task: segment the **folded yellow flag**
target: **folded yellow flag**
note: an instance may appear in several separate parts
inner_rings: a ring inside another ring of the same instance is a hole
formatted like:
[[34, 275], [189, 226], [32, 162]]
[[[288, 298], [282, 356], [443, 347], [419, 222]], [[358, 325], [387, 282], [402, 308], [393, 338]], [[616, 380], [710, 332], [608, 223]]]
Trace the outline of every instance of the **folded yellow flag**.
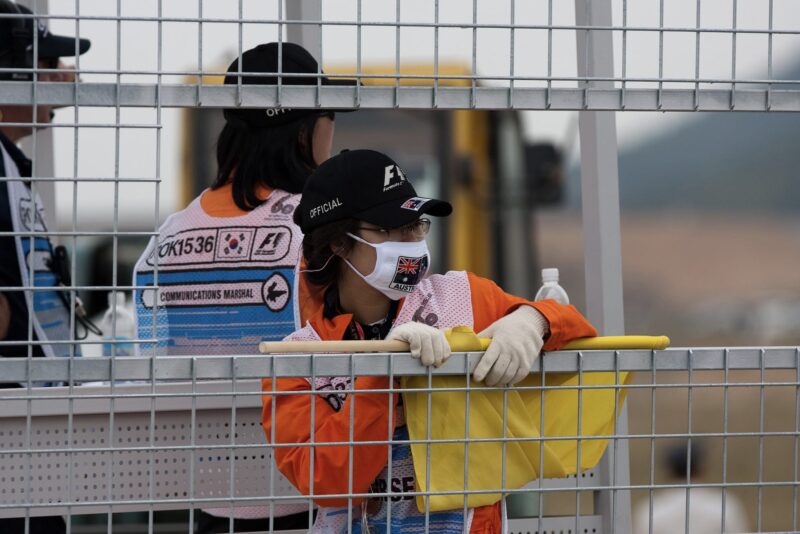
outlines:
[[[580, 467], [578, 463], [578, 439], [537, 441], [539, 437], [552, 438], [572, 436], [590, 437], [614, 434], [616, 418], [615, 406], [620, 409], [625, 398], [626, 390], [621, 388], [616, 401], [617, 374], [608, 372], [594, 373], [584, 372], [581, 377], [572, 373], [548, 373], [543, 384], [550, 389], [528, 390], [519, 387], [542, 387], [541, 375], [531, 375], [518, 385], [507, 390], [487, 390], [480, 384], [470, 381], [470, 391], [432, 391], [430, 435], [428, 435], [428, 392], [407, 392], [403, 394], [406, 422], [411, 440], [476, 439], [498, 439], [494, 441], [472, 442], [466, 443], [412, 443], [411, 447], [416, 478], [420, 491], [444, 492], [487, 491], [467, 495], [467, 506], [475, 507], [493, 504], [502, 498], [501, 488], [516, 489], [538, 478], [564, 477], [594, 467], [603, 455], [608, 443], [607, 439], [580, 439]], [[569, 348], [576, 350], [624, 348], [665, 348], [669, 341], [666, 337], [623, 336], [612, 338], [588, 338], [574, 342]], [[463, 494], [430, 495], [430, 510], [437, 511], [463, 508]], [[432, 389], [466, 388], [465, 376], [432, 377]], [[402, 382], [403, 389], [428, 389], [428, 377], [404, 377]], [[470, 347], [469, 343], [459, 345], [448, 332], [453, 350], [482, 350], [485, 346]], [[619, 373], [619, 385], [628, 385], [633, 373]], [[582, 386], [610, 386], [605, 388], [582, 389], [579, 411], [579, 381]], [[420, 511], [425, 511], [425, 496], [418, 496], [416, 503]], [[505, 482], [503, 486], [502, 456], [505, 452]], [[504, 395], [507, 426], [503, 427]], [[465, 462], [467, 467], [467, 481], [464, 480]], [[427, 460], [430, 451], [430, 472]], [[467, 405], [469, 414], [467, 427]]]

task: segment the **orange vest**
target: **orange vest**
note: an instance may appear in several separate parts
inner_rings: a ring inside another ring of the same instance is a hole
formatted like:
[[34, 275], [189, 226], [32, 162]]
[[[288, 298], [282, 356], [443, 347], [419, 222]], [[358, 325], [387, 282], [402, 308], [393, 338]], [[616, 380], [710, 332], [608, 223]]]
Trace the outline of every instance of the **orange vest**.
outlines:
[[[572, 339], [596, 335], [596, 331], [574, 307], [561, 305], [553, 301], [532, 302], [505, 293], [493, 282], [465, 272], [452, 272], [445, 275], [435, 275], [423, 281], [418, 289], [402, 303], [395, 325], [414, 319], [441, 328], [464, 324], [480, 331], [521, 305], [531, 305], [541, 312], [550, 322], [550, 334], [545, 344], [544, 350], [556, 350]], [[389, 431], [389, 405], [397, 408], [398, 394], [391, 398], [387, 393], [357, 393], [348, 396], [336, 392], [338, 382], [354, 390], [385, 389], [389, 388], [388, 377], [357, 377], [353, 388], [349, 387], [349, 379], [320, 378], [314, 388], [322, 391], [314, 397], [314, 442], [318, 443], [350, 441], [350, 410], [353, 402], [352, 441], [389, 441], [394, 433]], [[350, 447], [343, 445], [314, 447], [313, 489], [316, 503], [323, 507], [347, 507], [348, 499], [321, 497], [327, 494], [347, 494], [349, 486], [349, 474], [352, 470], [352, 493], [366, 493], [387, 466], [387, 445], [356, 445], [352, 447], [353, 464], [349, 464]], [[273, 396], [265, 393], [272, 391], [272, 381], [266, 378], [263, 382], [264, 397], [263, 424], [268, 439], [274, 428], [276, 444], [309, 443], [311, 439], [310, 419], [312, 411], [310, 395], [276, 395], [275, 414], [276, 420], [272, 422]], [[311, 487], [310, 472], [312, 454], [308, 446], [277, 448], [275, 457], [279, 469], [301, 493], [309, 495]], [[340, 340], [352, 318], [351, 314], [343, 314], [330, 319], [324, 318], [321, 305], [304, 328], [294, 333], [289, 339], [307, 339]], [[499, 504], [477, 508], [471, 514], [470, 532], [501, 532], [500, 508]], [[276, 391], [310, 391], [312, 386], [306, 378], [277, 379]], [[360, 499], [352, 499], [353, 505], [360, 505]], [[353, 518], [359, 517], [359, 511], [354, 509]], [[471, 306], [462, 306], [467, 297]], [[330, 382], [330, 388], [319, 380]], [[403, 417], [393, 417], [395, 423]]]

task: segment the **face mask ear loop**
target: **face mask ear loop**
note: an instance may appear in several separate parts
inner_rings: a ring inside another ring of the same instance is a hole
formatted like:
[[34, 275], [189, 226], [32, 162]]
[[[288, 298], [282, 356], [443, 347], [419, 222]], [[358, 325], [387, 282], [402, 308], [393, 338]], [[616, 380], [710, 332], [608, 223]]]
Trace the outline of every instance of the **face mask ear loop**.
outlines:
[[362, 243], [370, 247], [377, 249], [379, 247], [375, 244], [369, 242], [360, 237], [348, 232], [346, 235], [357, 241]]
[[332, 259], [332, 258], [336, 255], [332, 253], [323, 265], [323, 266], [317, 269], [302, 269], [297, 272], [302, 273], [311, 273], [320, 272], [324, 270], [328, 265]]
[[355, 273], [356, 274], [366, 282], [371, 285], [369, 281], [367, 280], [366, 276], [359, 272], [346, 258], [342, 258], [342, 259]]

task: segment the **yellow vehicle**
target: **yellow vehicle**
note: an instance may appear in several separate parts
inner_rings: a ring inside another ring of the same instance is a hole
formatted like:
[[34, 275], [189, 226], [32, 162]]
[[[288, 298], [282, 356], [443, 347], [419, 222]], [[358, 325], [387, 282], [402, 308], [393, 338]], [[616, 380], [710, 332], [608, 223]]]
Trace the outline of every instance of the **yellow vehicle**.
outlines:
[[[507, 290], [516, 294], [532, 296], [539, 281], [531, 214], [534, 204], [551, 203], [560, 199], [562, 178], [559, 152], [550, 145], [525, 145], [518, 111], [452, 110], [431, 111], [362, 109], [358, 113], [337, 114], [334, 152], [347, 148], [369, 148], [385, 152], [401, 163], [421, 194], [449, 199], [454, 205], [454, 215], [435, 224], [430, 240], [435, 270], [466, 269], [498, 281]], [[182, 208], [213, 182], [216, 165], [214, 158], [216, 138], [224, 120], [220, 111], [213, 109], [186, 109], [183, 143], [183, 173], [181, 179]], [[453, 65], [439, 65], [439, 87], [469, 87], [472, 81], [458, 76], [469, 76], [470, 69]], [[362, 66], [364, 86], [395, 86], [394, 67]], [[433, 67], [429, 65], [404, 66], [400, 74], [433, 75]], [[433, 86], [433, 78], [400, 79], [401, 85]], [[327, 74], [343, 74], [355, 72], [353, 67], [325, 68]], [[204, 83], [222, 83], [222, 77], [204, 79]]]

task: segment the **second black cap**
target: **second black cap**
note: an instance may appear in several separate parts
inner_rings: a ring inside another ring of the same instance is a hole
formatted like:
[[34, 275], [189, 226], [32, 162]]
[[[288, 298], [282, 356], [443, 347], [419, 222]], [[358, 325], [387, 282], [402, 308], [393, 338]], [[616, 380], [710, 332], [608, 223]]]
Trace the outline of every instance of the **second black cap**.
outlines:
[[[227, 71], [224, 81], [225, 85], [237, 85], [240, 77], [243, 85], [277, 85], [278, 77], [274, 73], [305, 74], [314, 76], [284, 76], [281, 81], [282, 85], [317, 85], [317, 75], [321, 73], [318, 63], [306, 49], [299, 45], [289, 42], [271, 42], [257, 46], [242, 53], [240, 70], [239, 65], [240, 57], [233, 61]], [[223, 111], [227, 120], [241, 120], [252, 126], [280, 126], [308, 116], [334, 110], [316, 109], [296, 109], [281, 107], [283, 108], [228, 108]], [[357, 82], [351, 79], [334, 79], [321, 75], [320, 80], [321, 85], [355, 86]], [[339, 112], [354, 110], [348, 109], [335, 109]], [[249, 73], [240, 76], [238, 72]]]

